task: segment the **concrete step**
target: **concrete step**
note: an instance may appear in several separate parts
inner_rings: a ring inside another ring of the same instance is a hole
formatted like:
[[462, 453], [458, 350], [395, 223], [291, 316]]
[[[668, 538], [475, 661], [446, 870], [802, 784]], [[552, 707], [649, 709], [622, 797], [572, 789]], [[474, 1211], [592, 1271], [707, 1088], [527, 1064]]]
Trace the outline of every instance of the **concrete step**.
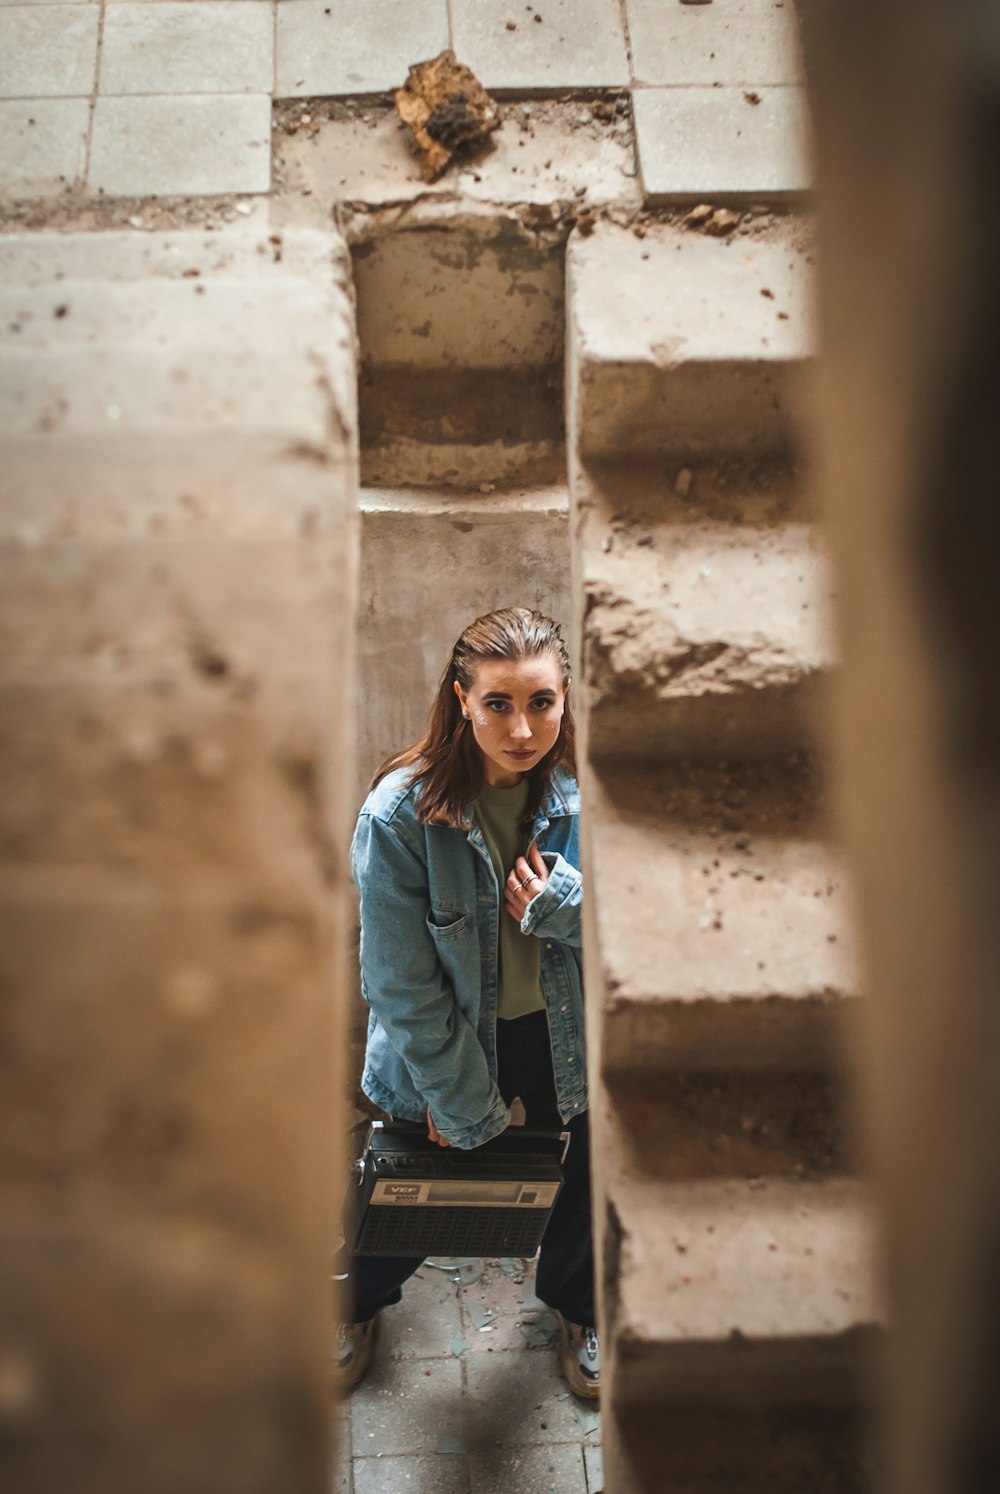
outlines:
[[874, 1440], [869, 1416], [859, 1407], [770, 1407], [754, 1412], [657, 1405], [653, 1412], [648, 1402], [605, 1413], [603, 1420], [604, 1469], [614, 1479], [615, 1494], [660, 1494], [675, 1490], [690, 1494], [792, 1494], [862, 1494], [879, 1487], [872, 1451]]
[[16, 233], [0, 238], [0, 281], [8, 290], [13, 286], [36, 287], [43, 295], [56, 286], [86, 281], [105, 288], [125, 282], [209, 278], [215, 281], [270, 278], [277, 283], [289, 277], [305, 277], [330, 294], [347, 264], [347, 251], [342, 239], [326, 226], [294, 228], [272, 233], [258, 225], [235, 225], [219, 230], [179, 228], [173, 231], [139, 232], [130, 230], [87, 233]]
[[[323, 603], [331, 601], [331, 575], [322, 549], [303, 540], [202, 540], [153, 538], [111, 543], [78, 539], [34, 545], [0, 544], [0, 569], [6, 580], [0, 595], [0, 680], [33, 682], [135, 680], [157, 675], [162, 682], [194, 677], [245, 697], [281, 690], [280, 699], [289, 707], [329, 658], [328, 624]], [[34, 617], [34, 627], [24, 630], [25, 618]]]
[[[146, 1220], [197, 1215], [225, 1230], [235, 1201], [272, 1242], [292, 1225], [303, 1160], [280, 1124], [260, 1127], [262, 1096], [270, 1112], [285, 1104], [288, 1124], [295, 1095], [314, 1083], [323, 1047], [300, 1039], [307, 1013], [329, 1002], [329, 969], [320, 951], [325, 937], [326, 909], [305, 903], [300, 883], [284, 881], [279, 867], [263, 868], [263, 878], [247, 879], [245, 862], [230, 876], [203, 876], [176, 868], [172, 878], [135, 866], [112, 876], [110, 860], [97, 872], [98, 844], [83, 868], [0, 866], [0, 976], [5, 994], [5, 1182], [51, 1193], [60, 1218], [67, 1214], [67, 1195], [96, 1209], [139, 1188]], [[196, 1172], [184, 1163], [195, 1146], [201, 1158]], [[267, 1203], [260, 1192], [264, 1176], [272, 1177]]]
[[362, 476], [369, 486], [476, 487], [482, 482], [547, 484], [560, 481], [564, 468], [563, 427], [564, 232], [540, 234], [512, 213], [493, 212], [410, 229], [386, 223], [354, 246], [354, 269], [362, 359], [359, 385]]
[[674, 1184], [754, 1178], [793, 1183], [848, 1176], [857, 1165], [856, 1146], [839, 1072], [831, 1070], [751, 1067], [694, 1071], [630, 1067], [606, 1074], [597, 1108], [606, 1107], [617, 1176]]
[[616, 1403], [752, 1410], [778, 1406], [850, 1407], [861, 1399], [865, 1358], [880, 1321], [873, 1283], [873, 1226], [863, 1187], [848, 1178], [789, 1183], [766, 1179], [673, 1183], [630, 1182], [618, 1177], [609, 1192], [615, 1260], [611, 1313], [610, 1378]]
[[831, 584], [824, 541], [799, 508], [795, 474], [781, 464], [735, 464], [731, 462], [682, 467], [679, 473], [659, 468], [614, 473], [606, 467], [577, 474], [575, 494], [584, 585], [583, 662], [588, 694], [590, 754], [595, 759], [709, 753], [769, 753], [789, 751], [813, 737], [818, 696], [837, 655], [829, 613]]
[[803, 393], [804, 373], [814, 350], [807, 298], [811, 244], [807, 225], [789, 220], [763, 228], [738, 229], [729, 238], [712, 237], [700, 228], [656, 224], [641, 232], [603, 222], [588, 236], [572, 235], [567, 259], [568, 446], [583, 463], [600, 456], [633, 461], [644, 454], [688, 457], [721, 452], [755, 452], [787, 449]]
[[345, 247], [336, 234], [296, 229], [270, 240], [254, 228], [214, 233], [25, 235], [0, 242], [2, 343], [0, 347], [0, 428], [8, 457], [0, 535], [0, 750], [10, 788], [0, 832], [8, 862], [240, 872], [278, 863], [305, 900], [327, 883], [332, 862], [323, 816], [351, 790], [332, 783], [325, 765], [331, 708], [329, 686], [350, 654], [351, 615], [339, 603], [352, 572], [356, 442], [354, 339]]
[[848, 890], [840, 860], [825, 842], [796, 763], [763, 766], [720, 766], [706, 771], [661, 769], [655, 782], [612, 790], [595, 778], [589, 798], [593, 917], [605, 990], [602, 1065], [606, 1073], [635, 1070], [690, 1072], [757, 1069], [830, 1070], [859, 983]]
[[346, 250], [336, 235], [301, 229], [280, 236], [280, 252], [260, 231], [239, 230], [230, 235], [187, 232], [164, 235], [25, 235], [0, 244], [3, 383], [0, 387], [0, 427], [7, 436], [170, 430], [285, 431], [305, 445], [327, 449], [332, 428], [338, 448], [352, 449], [356, 424], [353, 318], [345, 280]]
[[[4, 437], [3, 503], [0, 507], [0, 544], [17, 544], [26, 551], [51, 543], [79, 540], [104, 543], [163, 540], [296, 541], [343, 534], [356, 482], [354, 451], [304, 440], [288, 431], [205, 429], [185, 431], [181, 462], [176, 431], [124, 430], [117, 427], [73, 433], [38, 430], [26, 435]], [[342, 496], [344, 502], [331, 502], [331, 494]]]
[[[265, 868], [304, 895], [343, 861], [346, 843], [330, 847], [323, 811], [332, 785], [323, 746], [322, 713], [306, 714], [305, 680], [296, 709], [285, 712], [273, 692], [241, 698], [239, 690], [207, 679], [174, 682], [155, 675], [147, 681], [82, 680], [53, 683], [0, 683], [0, 770], [5, 788], [0, 811], [0, 864], [81, 867], [93, 864], [168, 882], [197, 873], [262, 876]], [[322, 700], [329, 672], [316, 667], [308, 694]], [[335, 788], [346, 800], [350, 785]]]

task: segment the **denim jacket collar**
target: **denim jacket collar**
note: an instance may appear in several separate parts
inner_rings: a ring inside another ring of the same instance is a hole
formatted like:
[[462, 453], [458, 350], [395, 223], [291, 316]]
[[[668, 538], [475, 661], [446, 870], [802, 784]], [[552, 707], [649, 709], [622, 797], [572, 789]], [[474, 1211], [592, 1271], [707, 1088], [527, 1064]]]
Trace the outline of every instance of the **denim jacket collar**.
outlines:
[[[533, 836], [543, 829], [555, 818], [580, 815], [580, 793], [575, 779], [563, 767], [558, 767], [555, 771], [533, 821], [532, 832]], [[467, 838], [471, 839], [479, 835], [474, 809], [474, 803], [467, 805], [463, 815], [470, 828]]]

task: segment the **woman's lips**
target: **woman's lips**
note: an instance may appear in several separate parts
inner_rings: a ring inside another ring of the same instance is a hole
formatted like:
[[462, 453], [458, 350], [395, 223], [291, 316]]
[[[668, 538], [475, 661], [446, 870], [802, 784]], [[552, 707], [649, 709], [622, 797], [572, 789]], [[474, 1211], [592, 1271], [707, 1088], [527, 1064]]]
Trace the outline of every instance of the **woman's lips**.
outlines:
[[535, 755], [535, 749], [505, 749], [505, 754], [510, 756], [518, 760], [525, 760]]

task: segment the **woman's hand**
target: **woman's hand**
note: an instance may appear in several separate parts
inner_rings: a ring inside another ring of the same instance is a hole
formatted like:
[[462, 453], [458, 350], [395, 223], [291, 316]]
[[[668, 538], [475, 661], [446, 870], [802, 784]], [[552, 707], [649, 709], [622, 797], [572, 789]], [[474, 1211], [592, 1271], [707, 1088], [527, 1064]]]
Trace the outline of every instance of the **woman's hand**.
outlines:
[[505, 884], [505, 905], [508, 912], [520, 924], [528, 905], [543, 889], [549, 878], [549, 871], [536, 845], [533, 841], [526, 856], [519, 856]]
[[429, 1105], [427, 1111], [427, 1123], [430, 1140], [442, 1147], [450, 1147], [451, 1143], [442, 1137], [433, 1120], [431, 1114]]

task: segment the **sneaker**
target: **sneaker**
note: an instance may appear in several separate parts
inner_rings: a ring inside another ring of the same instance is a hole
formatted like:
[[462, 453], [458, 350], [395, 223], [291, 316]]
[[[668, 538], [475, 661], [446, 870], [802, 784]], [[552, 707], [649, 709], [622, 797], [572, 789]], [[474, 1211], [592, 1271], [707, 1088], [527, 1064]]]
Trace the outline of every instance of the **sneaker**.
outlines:
[[580, 1398], [591, 1401], [598, 1401], [600, 1392], [600, 1351], [598, 1334], [595, 1329], [571, 1323], [560, 1314], [559, 1367], [572, 1392]]
[[375, 1318], [364, 1322], [338, 1324], [335, 1330], [333, 1350], [333, 1385], [336, 1390], [345, 1394], [353, 1390], [366, 1374], [371, 1360], [375, 1336]]

